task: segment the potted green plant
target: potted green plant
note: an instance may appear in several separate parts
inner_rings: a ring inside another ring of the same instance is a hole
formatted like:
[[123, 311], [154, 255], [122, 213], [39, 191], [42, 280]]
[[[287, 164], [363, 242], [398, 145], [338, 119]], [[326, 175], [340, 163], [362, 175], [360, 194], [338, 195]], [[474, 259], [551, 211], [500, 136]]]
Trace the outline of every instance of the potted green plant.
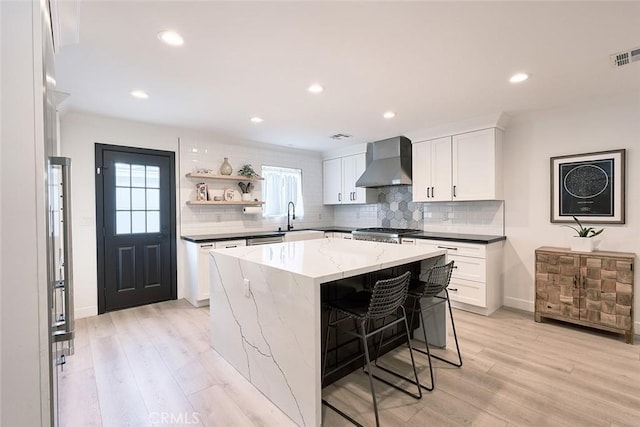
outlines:
[[242, 192], [242, 200], [245, 201], [250, 201], [252, 200], [251, 195], [251, 191], [253, 187], [253, 183], [249, 182], [245, 183], [243, 182], [239, 182], [238, 185], [240, 188]]
[[238, 171], [238, 175], [243, 176], [249, 178], [255, 178], [259, 176], [254, 170], [251, 164], [244, 164]]
[[592, 238], [602, 233], [604, 229], [597, 230], [593, 227], [586, 227], [580, 222], [576, 216], [572, 216], [577, 226], [565, 225], [567, 227], [571, 228], [578, 234], [572, 239], [571, 250], [575, 251], [588, 252], [593, 252], [595, 245], [595, 239]]

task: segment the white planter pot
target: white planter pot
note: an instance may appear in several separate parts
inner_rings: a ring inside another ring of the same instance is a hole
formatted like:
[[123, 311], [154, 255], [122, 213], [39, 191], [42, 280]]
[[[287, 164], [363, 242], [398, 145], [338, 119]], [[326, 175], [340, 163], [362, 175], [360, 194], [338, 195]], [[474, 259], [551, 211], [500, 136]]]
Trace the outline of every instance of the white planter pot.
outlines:
[[253, 201], [253, 199], [251, 193], [242, 193], [242, 201]]
[[571, 241], [571, 251], [588, 252], [593, 252], [595, 248], [596, 244], [595, 239], [586, 237], [573, 237]]

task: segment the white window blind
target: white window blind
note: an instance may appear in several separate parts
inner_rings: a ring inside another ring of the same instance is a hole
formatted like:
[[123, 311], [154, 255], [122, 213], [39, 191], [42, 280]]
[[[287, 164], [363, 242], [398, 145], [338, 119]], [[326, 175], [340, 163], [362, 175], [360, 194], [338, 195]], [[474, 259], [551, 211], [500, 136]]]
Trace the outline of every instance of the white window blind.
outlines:
[[304, 208], [302, 190], [302, 169], [288, 168], [262, 165], [263, 189], [264, 202], [263, 217], [282, 217], [287, 215], [287, 206], [291, 200], [295, 205], [296, 217], [301, 219], [304, 215]]

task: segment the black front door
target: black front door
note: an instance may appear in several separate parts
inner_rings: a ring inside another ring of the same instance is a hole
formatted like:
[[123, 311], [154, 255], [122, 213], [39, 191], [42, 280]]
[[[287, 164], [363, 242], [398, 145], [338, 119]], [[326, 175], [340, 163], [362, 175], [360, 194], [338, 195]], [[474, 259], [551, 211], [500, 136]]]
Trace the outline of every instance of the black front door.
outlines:
[[98, 251], [98, 313], [176, 298], [175, 213], [175, 153], [169, 152], [96, 144], [96, 188]]

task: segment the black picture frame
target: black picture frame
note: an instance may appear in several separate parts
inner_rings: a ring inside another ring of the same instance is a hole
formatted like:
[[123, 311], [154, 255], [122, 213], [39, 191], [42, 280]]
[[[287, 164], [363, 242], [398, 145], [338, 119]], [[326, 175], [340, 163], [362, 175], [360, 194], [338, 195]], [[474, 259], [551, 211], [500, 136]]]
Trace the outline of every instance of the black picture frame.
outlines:
[[626, 149], [614, 150], [553, 157], [550, 158], [551, 186], [550, 222], [555, 223], [572, 223], [574, 215], [583, 223], [598, 223], [625, 224], [625, 169]]

